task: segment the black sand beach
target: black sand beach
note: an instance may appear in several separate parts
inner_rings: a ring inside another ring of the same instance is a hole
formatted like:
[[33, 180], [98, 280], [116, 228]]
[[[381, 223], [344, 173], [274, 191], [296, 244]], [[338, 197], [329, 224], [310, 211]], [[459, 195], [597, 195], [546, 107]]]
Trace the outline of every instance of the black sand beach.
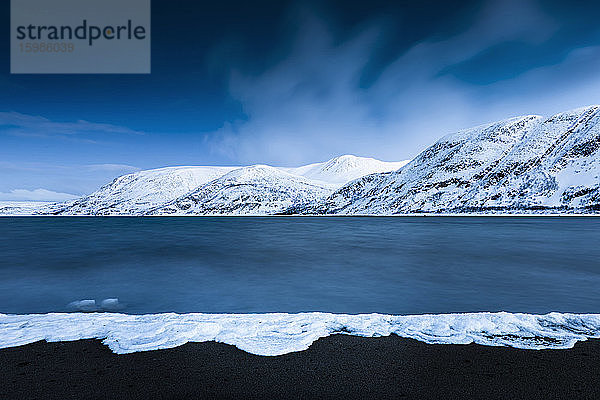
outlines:
[[579, 342], [573, 349], [536, 351], [474, 345], [429, 345], [413, 340], [396, 337], [368, 338], [337, 335], [319, 340], [306, 351], [275, 357], [266, 357], [251, 355], [228, 345], [217, 343], [190, 343], [174, 349], [117, 355], [96, 340], [54, 343], [40, 342], [20, 347], [0, 350], [0, 399], [174, 399], [197, 398], [314, 398], [501, 399], [558, 399], [571, 398], [600, 399], [600, 341]]

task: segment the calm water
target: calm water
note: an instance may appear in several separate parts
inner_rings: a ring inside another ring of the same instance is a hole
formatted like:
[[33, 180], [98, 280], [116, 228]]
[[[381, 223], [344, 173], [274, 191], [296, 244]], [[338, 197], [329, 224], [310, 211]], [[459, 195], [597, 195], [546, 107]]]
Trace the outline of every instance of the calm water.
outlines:
[[67, 304], [76, 300], [118, 298], [127, 313], [184, 312], [223, 312], [230, 313], [323, 311], [341, 313], [374, 312], [400, 314], [480, 311], [545, 312], [600, 312], [600, 218], [514, 217], [365, 217], [185, 218], [0, 218], [0, 313], [23, 313], [67, 311]]

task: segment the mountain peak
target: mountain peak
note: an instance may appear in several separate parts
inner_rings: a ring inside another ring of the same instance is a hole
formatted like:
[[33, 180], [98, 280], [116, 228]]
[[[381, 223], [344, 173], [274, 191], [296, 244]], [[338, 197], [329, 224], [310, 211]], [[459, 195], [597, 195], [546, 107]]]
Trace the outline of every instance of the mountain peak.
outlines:
[[381, 163], [380, 161], [372, 158], [359, 157], [354, 155], [342, 155], [333, 158], [325, 162], [322, 168], [323, 171], [335, 169], [342, 170], [346, 170], [369, 164], [377, 163]]
[[348, 154], [335, 157], [325, 162], [313, 164], [297, 168], [288, 169], [289, 173], [300, 175], [310, 179], [316, 180], [333, 184], [340, 185], [366, 175], [385, 172], [396, 171], [405, 165], [409, 161], [390, 162], [386, 162], [371, 158], [363, 157]]

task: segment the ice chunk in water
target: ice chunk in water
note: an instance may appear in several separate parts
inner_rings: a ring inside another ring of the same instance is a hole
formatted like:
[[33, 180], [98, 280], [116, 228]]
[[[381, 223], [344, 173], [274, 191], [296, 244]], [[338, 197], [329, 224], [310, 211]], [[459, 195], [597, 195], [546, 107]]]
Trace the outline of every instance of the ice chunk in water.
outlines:
[[96, 301], [94, 300], [86, 299], [84, 300], [74, 301], [68, 304], [68, 308], [75, 311], [90, 312], [96, 311], [97, 310]]
[[118, 298], [108, 298], [103, 300], [100, 304], [100, 308], [105, 311], [115, 311], [119, 310], [123, 308], [122, 304], [120, 303], [119, 302]]

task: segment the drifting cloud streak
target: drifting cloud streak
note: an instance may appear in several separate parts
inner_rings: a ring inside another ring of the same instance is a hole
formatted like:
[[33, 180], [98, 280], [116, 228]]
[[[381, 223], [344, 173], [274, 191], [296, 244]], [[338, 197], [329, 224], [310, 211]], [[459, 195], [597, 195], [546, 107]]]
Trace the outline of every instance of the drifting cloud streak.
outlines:
[[[600, 78], [590, 72], [600, 66], [600, 52], [594, 47], [584, 49], [572, 48], [560, 63], [519, 71], [504, 79], [489, 79], [489, 83], [480, 86], [459, 78], [454, 71], [467, 65], [485, 52], [507, 43], [519, 43], [533, 48], [547, 44], [561, 29], [560, 21], [543, 12], [533, 1], [491, 1], [483, 7], [475, 23], [456, 35], [440, 40], [430, 39], [417, 43], [386, 66], [368, 87], [361, 87], [361, 79], [380, 37], [386, 34], [385, 29], [375, 23], [342, 42], [336, 41], [326, 22], [313, 15], [296, 22], [299, 28], [286, 59], [259, 74], [245, 73], [241, 67], [231, 72], [230, 95], [242, 105], [246, 119], [228, 122], [218, 131], [208, 136], [207, 143], [213, 151], [241, 163], [259, 160], [266, 163], [295, 165], [324, 159], [344, 153], [372, 156], [387, 160], [409, 159], [444, 134], [472, 126], [518, 115], [536, 113], [546, 114], [599, 102]], [[487, 65], [491, 72], [504, 66]]]
[[44, 117], [24, 114], [16, 112], [0, 112], [0, 133], [3, 133], [17, 136], [38, 137], [73, 138], [81, 140], [90, 140], [84, 137], [90, 135], [120, 134], [135, 135], [141, 135], [144, 133], [127, 128], [111, 124], [88, 122], [90, 121], [80, 120], [73, 122], [58, 122], [50, 120]]
[[56, 202], [76, 199], [78, 196], [72, 194], [57, 192], [40, 188], [34, 190], [18, 189], [14, 189], [9, 192], [0, 192], [0, 201], [56, 201]]

